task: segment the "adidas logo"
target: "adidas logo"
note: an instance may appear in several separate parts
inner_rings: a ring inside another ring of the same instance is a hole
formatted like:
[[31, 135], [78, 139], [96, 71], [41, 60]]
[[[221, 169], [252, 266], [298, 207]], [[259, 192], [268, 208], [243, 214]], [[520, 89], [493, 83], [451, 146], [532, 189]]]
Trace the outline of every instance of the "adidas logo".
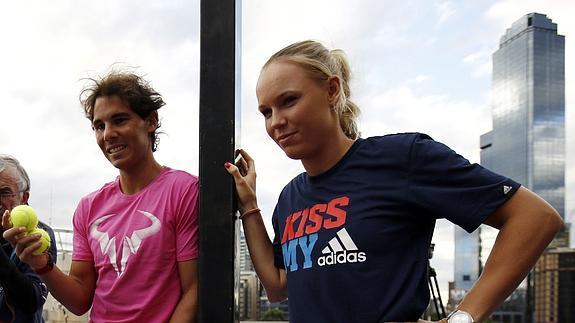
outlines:
[[503, 188], [503, 193], [505, 194], [509, 193], [509, 192], [512, 188], [513, 187], [509, 186], [504, 185]]
[[329, 241], [328, 244], [321, 252], [325, 255], [318, 258], [317, 265], [322, 266], [348, 263], [365, 262], [366, 260], [366, 256], [365, 252], [360, 252], [345, 228], [343, 228], [337, 232], [336, 236]]

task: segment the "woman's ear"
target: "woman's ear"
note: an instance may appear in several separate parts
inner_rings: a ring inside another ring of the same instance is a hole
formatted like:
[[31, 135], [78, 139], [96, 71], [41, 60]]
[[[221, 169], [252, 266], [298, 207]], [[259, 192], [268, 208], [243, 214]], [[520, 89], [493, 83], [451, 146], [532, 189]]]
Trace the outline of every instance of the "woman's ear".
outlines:
[[334, 75], [335, 76], [330, 76], [327, 81], [327, 86], [328, 100], [330, 104], [331, 107], [335, 106], [340, 95], [341, 88], [341, 84], [340, 79], [339, 77]]

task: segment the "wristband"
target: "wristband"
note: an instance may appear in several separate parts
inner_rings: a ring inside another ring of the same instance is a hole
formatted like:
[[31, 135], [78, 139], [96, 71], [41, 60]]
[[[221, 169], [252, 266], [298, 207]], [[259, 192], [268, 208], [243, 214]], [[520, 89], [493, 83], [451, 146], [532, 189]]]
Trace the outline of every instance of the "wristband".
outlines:
[[54, 265], [51, 254], [48, 251], [47, 256], [48, 254], [48, 259], [47, 264], [43, 267], [37, 270], [34, 270], [35, 273], [39, 275], [47, 274], [48, 273], [53, 270]]
[[255, 208], [250, 210], [249, 210], [245, 212], [239, 216], [239, 219], [243, 219], [247, 216], [252, 214], [259, 213], [261, 210], [259, 208]]

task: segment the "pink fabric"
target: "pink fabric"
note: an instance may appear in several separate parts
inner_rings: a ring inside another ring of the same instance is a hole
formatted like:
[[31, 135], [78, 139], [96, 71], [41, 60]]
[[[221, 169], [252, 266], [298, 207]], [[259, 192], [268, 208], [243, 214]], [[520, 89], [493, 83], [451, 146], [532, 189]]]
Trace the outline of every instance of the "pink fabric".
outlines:
[[119, 189], [119, 179], [105, 185], [99, 190], [82, 198], [75, 212], [73, 222], [74, 226], [73, 255], [72, 260], [94, 262], [98, 277], [90, 317], [93, 322], [167, 322], [181, 297], [181, 290], [177, 262], [198, 258], [197, 220], [198, 178], [182, 171], [174, 170], [166, 167], [159, 176], [143, 190], [134, 195], [124, 195]]

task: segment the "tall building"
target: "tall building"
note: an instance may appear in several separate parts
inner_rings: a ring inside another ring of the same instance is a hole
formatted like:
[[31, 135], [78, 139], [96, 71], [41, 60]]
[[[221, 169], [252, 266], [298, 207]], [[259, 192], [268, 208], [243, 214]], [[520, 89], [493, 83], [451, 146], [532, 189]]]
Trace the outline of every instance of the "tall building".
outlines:
[[258, 320], [260, 313], [260, 282], [254, 270], [253, 264], [251, 260], [244, 232], [240, 230], [237, 253], [237, 257], [239, 273], [237, 305], [239, 317], [240, 320]]
[[[513, 179], [535, 192], [547, 201], [564, 217], [565, 203], [565, 48], [565, 37], [557, 34], [557, 25], [543, 14], [531, 13], [522, 17], [511, 26], [501, 38], [499, 49], [493, 54], [492, 103], [493, 130], [481, 136], [480, 142], [481, 152], [481, 164], [486, 167]], [[505, 312], [512, 317], [525, 315], [524, 319], [529, 322], [534, 308], [531, 276], [527, 281], [525, 302], [504, 305]], [[481, 260], [485, 261], [491, 250], [497, 233], [493, 228], [482, 226]], [[556, 246], [567, 246], [568, 239], [554, 241]], [[501, 308], [499, 314], [504, 314]]]
[[[564, 217], [565, 173], [565, 37], [557, 34], [557, 25], [544, 14], [531, 13], [522, 17], [511, 26], [501, 38], [499, 49], [493, 54], [492, 105], [493, 130], [481, 136], [480, 142], [481, 152], [481, 164], [488, 168], [511, 178], [537, 193], [547, 201]], [[482, 226], [481, 260], [485, 261], [490, 252], [496, 237], [497, 231], [487, 226]], [[562, 234], [560, 239], [554, 242], [555, 246], [568, 246], [568, 234]]]
[[[565, 170], [565, 37], [557, 34], [557, 26], [544, 14], [530, 13], [515, 21], [501, 38], [499, 48], [493, 55], [492, 94], [492, 110], [493, 130], [482, 135], [480, 139], [480, 157], [482, 165], [496, 172], [511, 178], [535, 192], [549, 202], [564, 218]], [[455, 239], [456, 252], [455, 257], [455, 293], [469, 288], [467, 277], [471, 276], [471, 285], [476, 280], [494, 243], [497, 231], [487, 226], [482, 226], [478, 235], [467, 235], [461, 228], [456, 228]], [[521, 316], [522, 308], [506, 310], [512, 317], [516, 315]], [[568, 245], [568, 239], [556, 241], [559, 246]], [[512, 322], [517, 322], [524, 319], [517, 317]], [[473, 259], [477, 250], [479, 259]]]
[[557, 34], [557, 25], [543, 14], [531, 13], [514, 22], [501, 39], [499, 49], [493, 54], [492, 103], [493, 130], [481, 136], [481, 164], [490, 169], [509, 177], [531, 189], [551, 204], [564, 217], [565, 170], [565, 37]]
[[535, 322], [575, 322], [575, 249], [561, 248], [547, 251], [540, 259], [535, 267]]
[[241, 271], [240, 275], [239, 290], [238, 305], [239, 319], [244, 320], [257, 321], [260, 317], [260, 282], [255, 272], [251, 271]]
[[251, 272], [255, 271], [249, 252], [245, 236], [245, 234], [242, 229], [241, 231], [240, 229], [239, 244], [238, 256], [239, 262], [239, 268], [240, 272]]
[[454, 269], [454, 287], [450, 292], [450, 298], [451, 302], [459, 303], [465, 294], [473, 285], [479, 274], [480, 269], [479, 256], [480, 250], [478, 241], [480, 240], [479, 229], [470, 234], [464, 230], [456, 226], [455, 231], [455, 243], [454, 250], [455, 254]]

